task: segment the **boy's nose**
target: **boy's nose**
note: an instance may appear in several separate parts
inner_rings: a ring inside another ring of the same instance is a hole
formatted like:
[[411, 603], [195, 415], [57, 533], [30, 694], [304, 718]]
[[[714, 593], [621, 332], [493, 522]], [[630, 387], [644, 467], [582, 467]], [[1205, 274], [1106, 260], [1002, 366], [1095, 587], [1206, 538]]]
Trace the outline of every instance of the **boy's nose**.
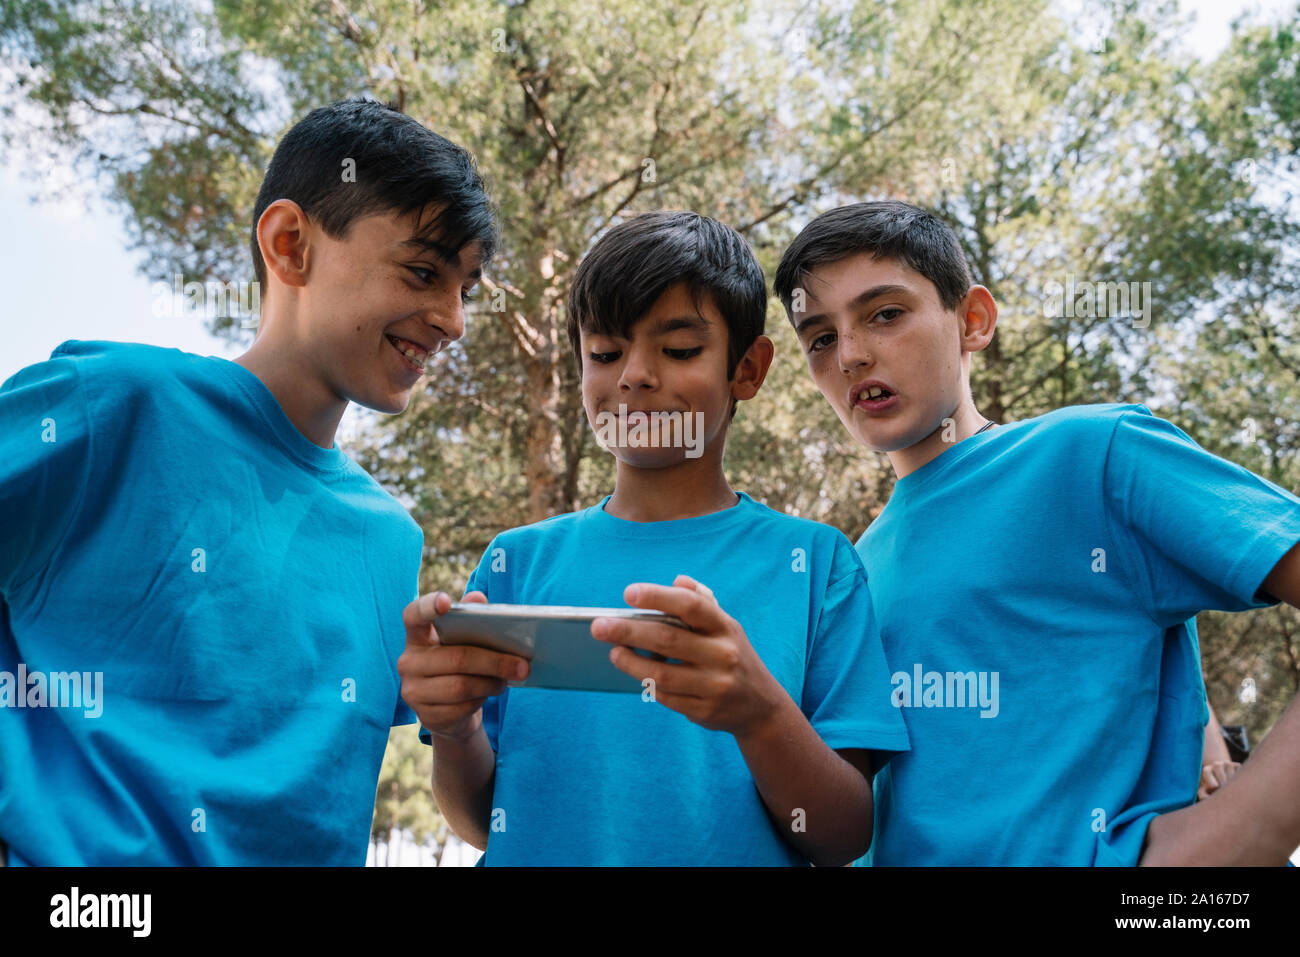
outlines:
[[432, 327], [439, 329], [448, 340], [459, 340], [465, 333], [465, 313], [463, 304], [458, 291], [456, 295], [448, 300], [441, 300], [429, 309], [425, 318], [426, 323]]
[[855, 372], [864, 366], [870, 366], [873, 362], [873, 358], [868, 350], [866, 343], [861, 337], [847, 335], [840, 338], [838, 345], [838, 357], [842, 372], [848, 374]]
[[653, 366], [639, 350], [631, 350], [628, 355], [623, 367], [620, 377], [619, 384], [621, 389], [654, 388], [658, 385], [657, 375]]

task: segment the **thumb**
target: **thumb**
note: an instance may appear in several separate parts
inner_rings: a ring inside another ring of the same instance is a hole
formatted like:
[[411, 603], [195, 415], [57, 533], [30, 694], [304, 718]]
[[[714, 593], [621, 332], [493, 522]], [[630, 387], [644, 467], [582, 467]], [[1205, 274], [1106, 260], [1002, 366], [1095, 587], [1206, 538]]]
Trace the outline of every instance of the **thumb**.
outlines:
[[432, 625], [436, 618], [450, 610], [451, 598], [444, 592], [434, 592], [420, 596], [407, 605], [403, 612], [403, 623], [405, 627], [408, 641], [422, 641], [428, 644], [434, 640]]

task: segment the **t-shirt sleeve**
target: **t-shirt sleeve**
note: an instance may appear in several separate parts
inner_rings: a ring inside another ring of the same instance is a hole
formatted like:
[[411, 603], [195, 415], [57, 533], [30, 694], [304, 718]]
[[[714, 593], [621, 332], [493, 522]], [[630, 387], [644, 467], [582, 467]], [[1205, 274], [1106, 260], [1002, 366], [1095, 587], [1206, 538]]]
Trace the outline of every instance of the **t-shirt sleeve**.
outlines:
[[392, 722], [392, 726], [397, 727], [415, 723], [418, 719], [413, 711], [404, 701], [399, 698], [394, 714]]
[[[401, 697], [399, 693], [392, 721], [392, 726], [396, 727], [416, 723], [418, 722], [418, 718], [412, 709], [405, 702]], [[412, 599], [418, 596], [418, 586], [416, 592]]]
[[[404, 519], [402, 526], [401, 561], [391, 561], [390, 565], [409, 585], [407, 604], [419, 597], [419, 572], [423, 560], [424, 540], [423, 530], [413, 523], [408, 525]], [[393, 728], [418, 722], [418, 717], [400, 696], [400, 675], [399, 678], [399, 690], [392, 721]], [[400, 648], [405, 649], [405, 628], [403, 624]], [[398, 615], [406, 608], [404, 604]]]
[[[509, 692], [508, 688], [499, 695], [490, 697], [485, 700], [482, 710], [482, 724], [494, 752], [498, 752], [498, 743], [501, 721]], [[473, 591], [482, 591], [489, 601], [499, 600], [499, 596], [494, 596], [490, 583], [491, 579], [490, 565], [496, 546], [495, 538], [488, 548], [466, 585], [466, 593]]]
[[1108, 450], [1103, 480], [1107, 517], [1121, 554], [1109, 556], [1109, 563], [1132, 573], [1135, 586], [1153, 618], [1166, 628], [1207, 609], [1235, 611], [1276, 603], [1276, 599], [1261, 592], [1262, 583], [1285, 553], [1300, 540], [1300, 498], [1235, 464], [1207, 452], [1174, 425], [1143, 410], [1122, 412], [1115, 424]]
[[91, 450], [91, 429], [89, 408], [75, 358], [56, 356], [21, 370], [0, 387], [0, 595], [6, 595], [41, 571], [57, 552], [83, 497]]
[[[494, 752], [497, 751], [500, 720], [508, 690], [500, 695], [486, 698], [482, 710], [482, 723]], [[467, 582], [465, 592], [482, 591], [491, 602], [494, 598], [490, 583], [491, 578], [490, 567], [493, 553], [497, 543], [495, 538], [487, 549]], [[429, 732], [421, 726], [418, 737], [426, 744], [431, 745], [431, 737]]]
[[890, 675], [861, 560], [846, 539], [837, 542], [829, 582], [824, 593], [809, 651], [801, 708], [812, 726], [831, 749], [864, 749], [879, 752], [874, 761], [878, 770], [891, 753], [909, 750], [909, 741], [902, 715], [892, 703]]

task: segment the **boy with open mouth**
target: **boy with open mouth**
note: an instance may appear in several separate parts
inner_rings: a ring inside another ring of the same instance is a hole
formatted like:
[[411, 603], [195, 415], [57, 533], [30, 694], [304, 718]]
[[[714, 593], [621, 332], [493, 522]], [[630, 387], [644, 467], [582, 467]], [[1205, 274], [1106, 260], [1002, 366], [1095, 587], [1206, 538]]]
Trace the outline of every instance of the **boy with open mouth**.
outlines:
[[[993, 424], [977, 411], [970, 393], [970, 361], [993, 337], [998, 307], [987, 289], [973, 283], [957, 238], [939, 218], [906, 202], [859, 203], [827, 212], [808, 225], [784, 253], [774, 281], [818, 387], [849, 433], [866, 449], [886, 453], [898, 477], [891, 499], [857, 543], [913, 748], [892, 760], [877, 779], [875, 864], [988, 864], [1283, 863], [1300, 841], [1300, 704], [1293, 703], [1243, 769], [1207, 800], [1195, 805], [1207, 711], [1193, 620], [1201, 609], [1243, 610], [1281, 601], [1300, 606], [1300, 498], [1200, 448], [1186, 434], [1138, 405], [1073, 406], [1014, 424]], [[996, 712], [953, 704], [947, 676], [1000, 678]]]

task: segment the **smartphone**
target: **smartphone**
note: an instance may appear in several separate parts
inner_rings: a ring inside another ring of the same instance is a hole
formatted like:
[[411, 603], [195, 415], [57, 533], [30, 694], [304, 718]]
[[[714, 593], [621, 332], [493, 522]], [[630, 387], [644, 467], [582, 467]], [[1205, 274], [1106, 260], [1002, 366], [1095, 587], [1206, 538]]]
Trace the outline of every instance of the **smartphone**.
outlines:
[[[608, 659], [612, 645], [591, 636], [591, 621], [601, 617], [655, 621], [689, 630], [682, 620], [655, 610], [457, 602], [434, 623], [441, 644], [469, 644], [523, 657], [531, 662], [530, 675], [523, 681], [508, 682], [511, 687], [638, 693], [644, 691], [641, 681], [617, 669]], [[640, 648], [636, 652], [659, 661], [672, 660]]]

